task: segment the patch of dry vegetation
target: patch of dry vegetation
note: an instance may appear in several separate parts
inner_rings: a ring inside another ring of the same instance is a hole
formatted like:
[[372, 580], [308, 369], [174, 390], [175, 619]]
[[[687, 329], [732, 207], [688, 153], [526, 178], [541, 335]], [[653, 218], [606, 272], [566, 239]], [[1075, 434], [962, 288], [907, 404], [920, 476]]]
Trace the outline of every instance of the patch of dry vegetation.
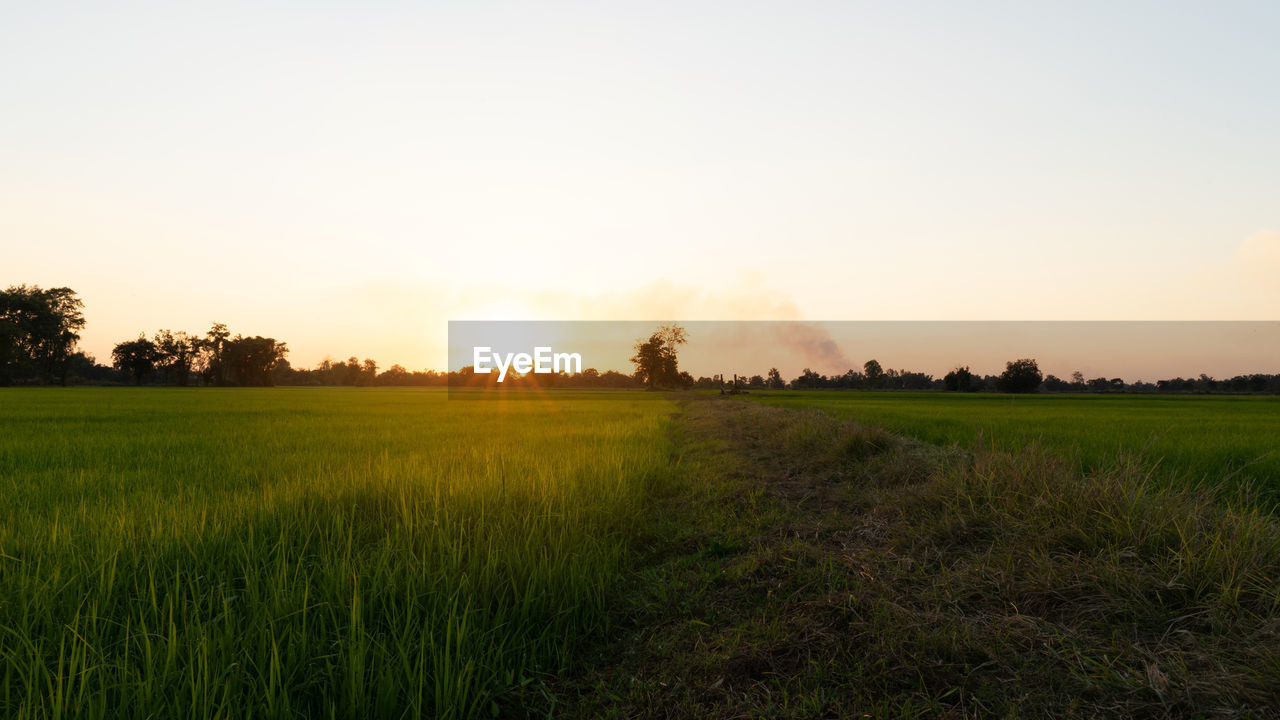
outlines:
[[1204, 493], [1171, 490], [1152, 482], [1142, 464], [1123, 462], [1084, 476], [1076, 465], [1033, 447], [1015, 453], [946, 451], [813, 411], [784, 410], [731, 399], [696, 399], [684, 405], [681, 461], [690, 479], [689, 487], [672, 487], [653, 512], [648, 558], [636, 571], [634, 600], [621, 609], [626, 636], [582, 662], [579, 675], [552, 684], [553, 697], [573, 699], [560, 713], [622, 717], [1013, 716], [1070, 717], [1127, 716], [1157, 717], [1270, 716], [1280, 704], [1280, 526], [1259, 511], [1231, 509]]

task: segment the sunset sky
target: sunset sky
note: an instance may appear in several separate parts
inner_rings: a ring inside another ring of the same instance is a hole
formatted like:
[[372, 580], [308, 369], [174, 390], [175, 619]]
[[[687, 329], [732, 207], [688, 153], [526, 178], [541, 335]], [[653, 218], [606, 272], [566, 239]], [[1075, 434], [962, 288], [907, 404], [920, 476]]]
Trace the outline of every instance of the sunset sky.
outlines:
[[83, 347], [103, 361], [116, 341], [162, 328], [204, 331], [212, 321], [287, 341], [297, 367], [352, 354], [415, 368], [445, 366], [446, 321], [465, 319], [1079, 319], [1280, 319], [1280, 3], [1083, 2], [599, 3], [180, 3], [9, 3], [0, 14], [0, 284], [71, 285], [87, 303]]
[[[874, 359], [886, 369], [913, 371], [940, 377], [961, 364], [980, 375], [999, 374], [1010, 360], [1032, 357], [1044, 373], [1068, 379], [1078, 370], [1088, 379], [1120, 377], [1131, 382], [1196, 377], [1205, 372], [1220, 378], [1280, 370], [1280, 321], [695, 321], [682, 323], [689, 339], [679, 352], [679, 367], [695, 376], [765, 375], [774, 366], [789, 380], [809, 369], [828, 375], [841, 375], [850, 369], [861, 372], [866, 361]], [[629, 370], [634, 340], [649, 336], [657, 325], [651, 321], [450, 321], [448, 370], [474, 366], [478, 348], [485, 366], [496, 369], [495, 352], [507, 366], [515, 354], [533, 355], [537, 347], [547, 348], [545, 358], [555, 353], [577, 353], [581, 368]]]

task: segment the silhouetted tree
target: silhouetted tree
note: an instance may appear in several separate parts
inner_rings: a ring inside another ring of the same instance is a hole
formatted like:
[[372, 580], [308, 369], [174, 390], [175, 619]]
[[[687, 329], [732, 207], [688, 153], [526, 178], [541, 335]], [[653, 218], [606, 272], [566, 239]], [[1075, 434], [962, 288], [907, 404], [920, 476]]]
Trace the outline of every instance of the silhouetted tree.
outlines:
[[387, 370], [378, 375], [374, 382], [379, 385], [406, 385], [410, 384], [411, 376], [407, 369], [398, 364], [394, 364]]
[[359, 385], [362, 372], [362, 367], [360, 362], [356, 356], [350, 356], [345, 364], [345, 370], [342, 384], [350, 386]]
[[163, 328], [154, 335], [153, 343], [156, 349], [156, 368], [167, 375], [171, 383], [180, 386], [187, 386], [193, 363], [202, 346], [201, 339], [183, 332], [173, 332]]
[[288, 352], [286, 345], [272, 338], [258, 336], [246, 337], [238, 336], [222, 342], [222, 364], [224, 368], [224, 382], [236, 385], [253, 386], [271, 386], [273, 381], [272, 372], [276, 365]]
[[1039, 387], [1043, 379], [1037, 363], [1034, 359], [1019, 359], [1007, 363], [1006, 370], [1002, 373], [997, 382], [997, 386], [1002, 392], [1015, 393], [1026, 393], [1035, 392]]
[[201, 343], [201, 347], [205, 354], [203, 361], [204, 369], [202, 373], [206, 384], [213, 385], [222, 385], [228, 382], [227, 368], [224, 362], [224, 351], [230, 335], [226, 325], [222, 323], [213, 323], [210, 329]]
[[1044, 389], [1051, 392], [1063, 392], [1071, 390], [1071, 384], [1051, 374], [1046, 376], [1043, 382]]
[[874, 388], [882, 387], [885, 374], [880, 363], [876, 359], [872, 359], [864, 363], [863, 374], [869, 387]]
[[636, 366], [635, 376], [649, 389], [661, 387], [677, 387], [682, 385], [677, 359], [678, 347], [688, 341], [686, 331], [678, 325], [671, 325], [661, 327], [646, 340], [638, 340], [635, 346], [635, 355], [630, 359]]
[[791, 384], [794, 388], [820, 388], [825, 386], [828, 381], [826, 377], [807, 367], [802, 370], [801, 375], [794, 379]]
[[258, 336], [244, 337], [238, 336], [223, 342], [222, 357], [226, 383], [247, 386], [270, 386], [272, 382], [272, 371], [287, 352], [285, 345], [271, 338]]
[[945, 391], [960, 392], [972, 392], [975, 388], [975, 377], [968, 366], [959, 366], [946, 374], [943, 379], [943, 386]]
[[137, 339], [118, 343], [113, 349], [112, 353], [113, 365], [117, 368], [128, 372], [134, 383], [140, 385], [143, 379], [155, 371], [159, 352], [154, 342], [148, 339], [142, 334]]
[[68, 363], [70, 370], [69, 375], [75, 381], [99, 384], [116, 383], [128, 380], [128, 374], [110, 366], [98, 364], [95, 357], [83, 352], [75, 352], [70, 357]]
[[295, 384], [295, 377], [298, 373], [292, 367], [290, 362], [281, 356], [277, 361], [271, 371], [272, 385], [284, 385]]
[[0, 385], [9, 384], [18, 380], [35, 380], [41, 382], [67, 384], [71, 356], [85, 323], [82, 311], [83, 304], [74, 291], [66, 287], [43, 289], [37, 286], [17, 285], [0, 292]]
[[769, 388], [776, 389], [780, 389], [784, 388], [786, 384], [779, 371], [776, 367], [771, 367], [767, 373], [767, 383]]

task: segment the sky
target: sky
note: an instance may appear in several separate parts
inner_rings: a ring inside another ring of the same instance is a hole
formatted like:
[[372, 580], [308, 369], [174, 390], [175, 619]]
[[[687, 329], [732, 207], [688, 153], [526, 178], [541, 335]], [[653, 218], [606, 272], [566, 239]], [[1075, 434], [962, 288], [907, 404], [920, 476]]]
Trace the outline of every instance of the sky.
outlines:
[[0, 283], [73, 287], [87, 303], [83, 347], [103, 360], [117, 341], [162, 328], [202, 331], [214, 322], [287, 341], [295, 367], [355, 355], [414, 368], [445, 366], [448, 320], [502, 319], [863, 320], [1277, 320], [1280, 314], [1280, 6], [1273, 2], [895, 2], [713, 3], [487, 2], [65, 3], [0, 4]]

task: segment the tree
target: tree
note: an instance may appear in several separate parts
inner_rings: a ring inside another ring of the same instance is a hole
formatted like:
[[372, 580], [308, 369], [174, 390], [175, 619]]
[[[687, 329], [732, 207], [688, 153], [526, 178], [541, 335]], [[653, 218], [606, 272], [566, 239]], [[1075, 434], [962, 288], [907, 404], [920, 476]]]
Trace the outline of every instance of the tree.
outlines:
[[297, 373], [292, 367], [290, 362], [283, 357], [278, 359], [271, 371], [271, 379], [273, 385], [281, 385], [296, 384], [295, 377]]
[[179, 386], [187, 386], [193, 363], [201, 348], [201, 339], [183, 332], [173, 332], [163, 328], [155, 334], [153, 342], [157, 352], [156, 362], [157, 368], [169, 377], [170, 382]]
[[1071, 390], [1071, 384], [1049, 373], [1045, 378], [1043, 382], [1043, 386], [1047, 391], [1054, 392], [1062, 392]]
[[388, 369], [377, 376], [376, 381], [378, 385], [401, 385], [406, 384], [411, 376], [408, 370], [399, 364], [394, 364]]
[[1002, 392], [1015, 393], [1026, 393], [1035, 392], [1039, 387], [1043, 379], [1037, 363], [1034, 359], [1019, 359], [1007, 363], [1006, 370], [1002, 373], [997, 382], [997, 386]]
[[802, 374], [792, 381], [792, 386], [798, 388], [820, 388], [827, 384], [827, 377], [807, 367], [802, 370]]
[[93, 383], [112, 383], [127, 379], [127, 375], [112, 367], [98, 364], [95, 357], [83, 352], [77, 351], [71, 355], [68, 361], [70, 377], [78, 381]]
[[872, 388], [879, 388], [883, 383], [885, 374], [881, 365], [877, 360], [872, 359], [864, 363], [863, 373], [867, 381], [868, 386]]
[[136, 340], [120, 342], [114, 347], [112, 352], [113, 366], [129, 373], [135, 385], [140, 385], [143, 379], [155, 371], [159, 352], [155, 344], [144, 336], [140, 334]]
[[359, 384], [362, 371], [362, 367], [359, 360], [356, 356], [350, 356], [345, 364], [344, 373], [342, 383], [343, 385], [354, 386]]
[[204, 376], [206, 384], [221, 385], [227, 383], [227, 378], [224, 357], [225, 346], [231, 336], [226, 325], [221, 323], [213, 323], [205, 338], [201, 343], [201, 347], [207, 354], [204, 364]]
[[971, 392], [975, 389], [976, 379], [968, 366], [958, 366], [944, 376], [943, 381], [944, 390], [955, 392]]
[[288, 351], [286, 345], [271, 338], [258, 336], [244, 337], [238, 335], [234, 338], [222, 341], [221, 360], [224, 382], [236, 385], [251, 386], [271, 386], [273, 382], [272, 372]]
[[771, 367], [767, 374], [767, 384], [770, 389], [781, 389], [785, 388], [786, 384], [781, 375], [779, 370], [775, 367]]
[[43, 289], [37, 286], [17, 285], [0, 292], [0, 384], [11, 384], [14, 380], [27, 379], [48, 383], [57, 382], [66, 385], [73, 352], [85, 323], [82, 311], [83, 304], [74, 291], [66, 287]]
[[637, 340], [635, 347], [636, 354], [630, 360], [636, 365], [635, 377], [650, 390], [662, 387], [680, 387], [682, 383], [677, 358], [678, 347], [687, 342], [687, 332], [678, 325], [662, 326], [647, 339]]

